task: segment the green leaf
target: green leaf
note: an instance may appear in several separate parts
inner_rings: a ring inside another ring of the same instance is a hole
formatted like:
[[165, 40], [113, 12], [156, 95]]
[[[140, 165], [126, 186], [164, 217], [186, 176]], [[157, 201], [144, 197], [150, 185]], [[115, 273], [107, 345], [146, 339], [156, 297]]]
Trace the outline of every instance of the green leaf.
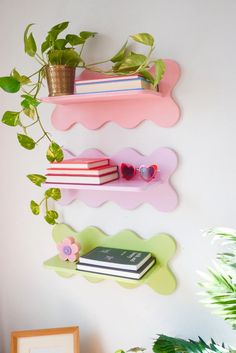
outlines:
[[3, 116], [2, 118], [2, 122], [7, 125], [10, 126], [17, 126], [19, 123], [19, 118], [20, 114], [19, 112], [7, 111], [6, 111]]
[[27, 54], [32, 57], [34, 57], [36, 53], [37, 49], [36, 43], [32, 33], [29, 34], [29, 36], [28, 36], [28, 32], [31, 26], [35, 24], [29, 24], [26, 28], [24, 32], [24, 49]]
[[165, 64], [163, 60], [159, 59], [154, 62], [155, 67], [154, 84], [155, 88], [157, 85], [163, 77], [163, 76], [165, 72], [165, 68], [166, 68]]
[[58, 33], [62, 32], [63, 31], [68, 27], [69, 23], [69, 21], [65, 21], [65, 22], [60, 23], [52, 27], [49, 32], [58, 31]]
[[20, 82], [13, 77], [12, 76], [8, 76], [6, 77], [0, 77], [0, 87], [5, 91], [9, 93], [14, 93], [18, 92], [21, 86]]
[[45, 196], [53, 198], [55, 200], [59, 200], [61, 197], [61, 192], [59, 188], [51, 188], [45, 191]]
[[29, 104], [35, 107], [37, 107], [41, 102], [33, 97], [27, 94], [24, 94], [20, 96], [25, 99]]
[[79, 54], [73, 49], [67, 49], [63, 50], [52, 50], [48, 52], [48, 60], [51, 65], [66, 65], [72, 67], [76, 67], [79, 63], [81, 60]]
[[65, 49], [67, 42], [67, 40], [63, 39], [57, 39], [54, 44], [55, 49], [61, 50]]
[[119, 62], [123, 60], [125, 58], [127, 45], [128, 41], [126, 41], [124, 45], [122, 47], [110, 60], [111, 61], [114, 63]]
[[178, 338], [174, 338], [164, 335], [160, 335], [154, 342], [152, 349], [154, 353], [210, 353], [214, 353], [212, 352], [221, 353], [230, 353], [230, 348], [226, 349], [224, 344], [220, 345], [215, 343], [212, 338], [210, 344], [205, 343], [204, 340], [199, 337], [199, 341], [195, 341], [191, 340], [188, 341], [183, 339]]
[[80, 36], [84, 39], [86, 40], [87, 39], [91, 37], [93, 37], [98, 33], [96, 32], [82, 31], [81, 33], [80, 31]]
[[146, 56], [141, 54], [130, 53], [130, 55], [125, 58], [122, 62], [118, 68], [118, 71], [131, 71], [135, 70], [145, 63], [146, 59]]
[[44, 41], [41, 46], [41, 52], [43, 53], [48, 49], [50, 48], [50, 40], [48, 39]]
[[53, 210], [49, 210], [48, 212], [47, 210], [46, 216], [44, 218], [47, 222], [48, 223], [52, 225], [53, 225], [57, 222], [55, 221], [58, 217], [58, 213], [57, 212]]
[[116, 353], [125, 353], [125, 351], [121, 349], [119, 349], [114, 352]]
[[83, 44], [85, 43], [85, 39], [81, 37], [77, 36], [79, 35], [68, 34], [66, 37], [66, 41], [72, 46], [79, 45], [79, 44]]
[[62, 161], [64, 156], [61, 148], [57, 143], [53, 142], [52, 142], [49, 147], [47, 151], [46, 157], [49, 162], [53, 162], [55, 161], [60, 162]]
[[28, 136], [23, 134], [17, 134], [17, 137], [19, 142], [21, 146], [29, 150], [30, 150], [34, 149], [36, 144], [34, 140]]
[[39, 215], [40, 211], [40, 206], [33, 200], [31, 200], [30, 205], [31, 210], [34, 215]]
[[24, 75], [22, 75], [20, 79], [20, 83], [23, 85], [26, 85], [32, 82], [30, 81], [32, 80], [28, 79], [30, 78]]
[[25, 85], [31, 82], [31, 81], [28, 77], [24, 75], [20, 75], [18, 71], [14, 68], [11, 73], [11, 76], [19, 82], [22, 84], [20, 85]]
[[27, 178], [36, 185], [41, 187], [42, 183], [44, 183], [46, 181], [46, 177], [42, 175], [38, 174], [30, 174], [26, 176], [28, 177]]
[[25, 108], [23, 109], [23, 113], [28, 117], [32, 119], [36, 118], [35, 117], [35, 111], [34, 107], [30, 106], [29, 108]]
[[149, 71], [145, 69], [141, 69], [140, 71], [139, 69], [139, 72], [142, 76], [143, 77], [148, 80], [153, 84], [154, 84], [154, 79], [152, 75]]
[[54, 26], [49, 30], [48, 35], [46, 38], [46, 42], [47, 40], [51, 47], [53, 47], [54, 43], [56, 40], [59, 34], [63, 31], [68, 27], [69, 23], [68, 21], [57, 24], [57, 25]]
[[137, 34], [129, 36], [135, 41], [151, 47], [154, 45], [154, 40], [153, 36], [148, 33], [139, 33]]

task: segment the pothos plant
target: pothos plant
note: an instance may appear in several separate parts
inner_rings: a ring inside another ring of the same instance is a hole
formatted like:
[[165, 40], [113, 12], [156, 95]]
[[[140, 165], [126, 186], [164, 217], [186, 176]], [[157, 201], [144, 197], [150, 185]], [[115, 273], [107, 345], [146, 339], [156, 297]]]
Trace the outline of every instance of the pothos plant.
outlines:
[[[31, 30], [33, 24], [29, 24], [24, 31], [24, 50], [27, 55], [36, 60], [39, 66], [37, 70], [30, 74], [25, 74], [19, 73], [14, 67], [9, 76], [0, 77], [0, 86], [5, 92], [12, 93], [19, 93], [19, 109], [15, 111], [7, 110], [3, 115], [2, 122], [8, 126], [18, 128], [17, 139], [22, 147], [29, 150], [34, 150], [39, 143], [43, 140], [48, 140], [48, 146], [46, 152], [46, 157], [49, 162], [60, 162], [64, 158], [62, 149], [45, 129], [42, 122], [39, 109], [41, 102], [39, 97], [45, 78], [45, 67], [48, 65], [64, 65], [82, 68], [111, 75], [121, 75], [140, 74], [151, 82], [155, 88], [162, 78], [165, 71], [165, 63], [160, 59], [153, 61], [151, 57], [155, 48], [155, 42], [153, 36], [147, 33], [140, 33], [130, 36], [118, 52], [109, 59], [93, 63], [86, 63], [83, 57], [85, 46], [88, 40], [96, 35], [96, 32], [82, 31], [78, 34], [67, 34], [62, 37], [62, 33], [68, 27], [69, 21], [57, 24], [48, 31], [44, 41], [39, 45], [36, 44], [36, 40]], [[58, 213], [48, 207], [48, 199], [59, 200], [62, 196], [59, 188], [50, 188], [45, 191], [42, 199], [39, 203], [31, 199], [30, 206], [31, 210], [34, 215], [38, 215], [43, 205], [45, 206], [45, 213], [44, 218], [50, 224], [55, 224], [58, 218]], [[146, 55], [135, 52], [131, 50], [129, 45], [131, 41], [142, 44], [147, 47], [148, 51]], [[28, 179], [36, 185], [41, 186], [46, 180], [46, 176], [39, 174], [31, 174], [27, 175]], [[39, 134], [36, 138], [32, 136], [31, 128], [38, 126]], [[110, 63], [110, 67], [106, 70], [102, 69], [99, 64]], [[155, 74], [150, 74], [149, 67], [155, 65]]]

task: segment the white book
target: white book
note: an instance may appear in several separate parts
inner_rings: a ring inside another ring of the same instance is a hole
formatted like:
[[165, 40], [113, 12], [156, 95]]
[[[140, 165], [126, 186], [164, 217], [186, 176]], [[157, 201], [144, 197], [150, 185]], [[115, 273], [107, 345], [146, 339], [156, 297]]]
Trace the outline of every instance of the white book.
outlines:
[[130, 76], [125, 78], [126, 77], [120, 78], [118, 77], [98, 80], [80, 81], [75, 81], [75, 93], [80, 94], [91, 93], [108, 92], [129, 90], [133, 90], [154, 89], [151, 83], [142, 77], [138, 76]]
[[119, 178], [119, 176], [118, 172], [114, 172], [116, 173], [111, 173], [101, 176], [88, 176], [68, 175], [55, 175], [47, 174], [46, 177], [46, 183], [63, 184], [83, 184], [98, 185], [106, 183], [115, 180]]

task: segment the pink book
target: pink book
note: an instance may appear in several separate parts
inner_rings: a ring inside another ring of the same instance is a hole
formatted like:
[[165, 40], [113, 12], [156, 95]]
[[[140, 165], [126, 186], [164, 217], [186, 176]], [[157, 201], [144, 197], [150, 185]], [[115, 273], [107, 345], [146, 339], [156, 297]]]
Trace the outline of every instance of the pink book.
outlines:
[[73, 158], [64, 160], [61, 162], [55, 162], [51, 163], [51, 168], [58, 169], [64, 168], [73, 169], [91, 169], [103, 166], [105, 166], [109, 165], [109, 159], [107, 158], [80, 158], [77, 157]]
[[66, 175], [91, 176], [99, 176], [117, 171], [118, 167], [119, 166], [113, 165], [106, 165], [108, 166], [104, 166], [91, 169], [71, 168], [47, 168], [47, 174], [54, 175]]

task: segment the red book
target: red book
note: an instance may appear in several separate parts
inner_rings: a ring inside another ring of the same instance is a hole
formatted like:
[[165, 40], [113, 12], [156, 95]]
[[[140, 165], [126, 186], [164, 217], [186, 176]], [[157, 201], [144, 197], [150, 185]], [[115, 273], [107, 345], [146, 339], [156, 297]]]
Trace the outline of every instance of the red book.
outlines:
[[51, 163], [51, 168], [58, 169], [65, 168], [74, 169], [78, 168], [79, 169], [90, 169], [99, 167], [107, 165], [109, 165], [109, 159], [107, 158], [84, 158], [74, 157], [76, 158], [72, 158], [64, 160], [61, 162], [55, 162]]
[[104, 166], [91, 169], [68, 168], [47, 168], [47, 175], [65, 175], [89, 176], [102, 176], [102, 175], [114, 172], [116, 172], [118, 168], [116, 165], [106, 165], [108, 166]]

